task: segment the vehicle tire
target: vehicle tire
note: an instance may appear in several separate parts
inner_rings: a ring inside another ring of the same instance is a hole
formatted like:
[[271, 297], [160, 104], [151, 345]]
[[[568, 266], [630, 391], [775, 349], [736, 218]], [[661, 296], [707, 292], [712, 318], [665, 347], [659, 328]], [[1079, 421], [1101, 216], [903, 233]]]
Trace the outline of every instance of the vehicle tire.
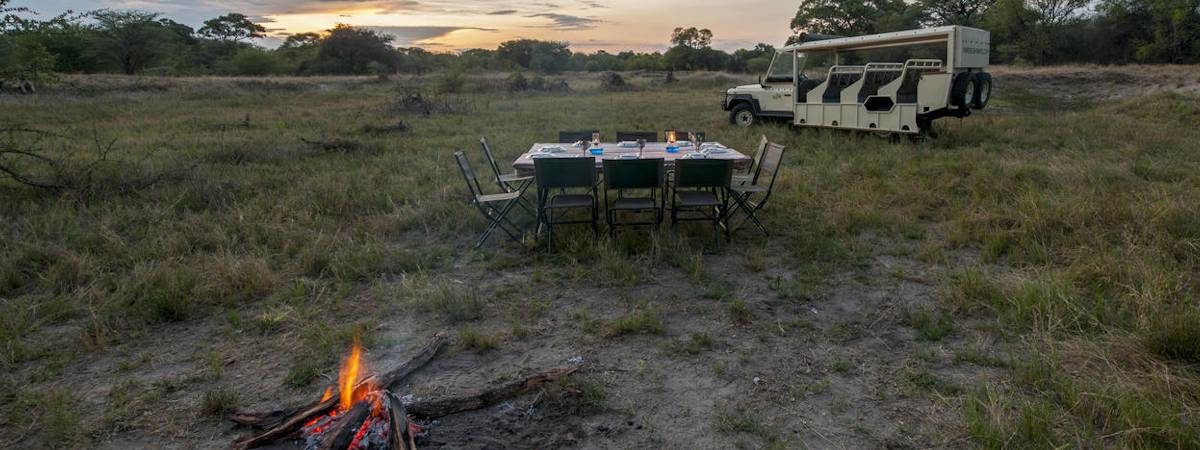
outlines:
[[730, 123], [743, 127], [749, 127], [756, 124], [758, 119], [755, 114], [751, 105], [743, 102], [733, 107], [730, 113]]
[[951, 92], [951, 104], [960, 109], [966, 110], [970, 108], [976, 92], [978, 91], [975, 78], [972, 73], [964, 72], [957, 75], [954, 80]]
[[980, 72], [975, 74], [974, 80], [976, 89], [971, 103], [971, 107], [978, 110], [984, 109], [987, 105], [990, 99], [992, 90], [992, 78], [989, 73]]

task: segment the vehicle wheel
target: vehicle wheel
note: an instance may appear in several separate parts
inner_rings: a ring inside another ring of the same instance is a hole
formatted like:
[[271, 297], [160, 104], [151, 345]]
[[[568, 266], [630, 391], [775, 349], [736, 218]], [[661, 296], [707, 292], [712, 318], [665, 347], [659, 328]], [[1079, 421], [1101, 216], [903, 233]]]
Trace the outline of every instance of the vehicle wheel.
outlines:
[[749, 127], [756, 124], [757, 118], [754, 113], [753, 108], [748, 104], [744, 103], [740, 103], [731, 110], [730, 121], [734, 124], [743, 127]]
[[977, 91], [976, 80], [973, 74], [965, 72], [959, 74], [955, 77], [951, 93], [951, 104], [961, 109], [969, 109]]
[[971, 107], [975, 109], [984, 109], [987, 105], [991, 95], [992, 87], [992, 78], [989, 73], [979, 72], [974, 76], [975, 88], [975, 93], [972, 99]]

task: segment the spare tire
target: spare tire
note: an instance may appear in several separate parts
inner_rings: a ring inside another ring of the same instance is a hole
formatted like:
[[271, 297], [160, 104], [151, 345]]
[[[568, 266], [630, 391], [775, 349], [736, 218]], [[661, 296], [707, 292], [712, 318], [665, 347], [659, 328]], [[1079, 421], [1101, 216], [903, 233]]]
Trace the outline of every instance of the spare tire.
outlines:
[[970, 108], [977, 92], [975, 76], [967, 71], [956, 75], [953, 82], [951, 93], [951, 105], [965, 110]]
[[992, 78], [989, 73], [981, 72], [977, 72], [974, 77], [975, 87], [975, 94], [971, 103], [972, 108], [981, 110], [985, 108], [990, 100], [992, 88]]

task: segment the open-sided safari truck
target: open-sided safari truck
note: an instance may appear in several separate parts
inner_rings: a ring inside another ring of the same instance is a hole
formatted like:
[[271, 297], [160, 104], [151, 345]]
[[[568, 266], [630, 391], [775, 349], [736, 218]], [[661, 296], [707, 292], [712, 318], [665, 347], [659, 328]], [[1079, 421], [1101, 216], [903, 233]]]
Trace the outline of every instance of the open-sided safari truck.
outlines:
[[991, 77], [985, 71], [989, 63], [990, 35], [987, 31], [959, 26], [947, 26], [934, 28], [811, 41], [785, 47], [777, 53], [766, 75], [756, 84], [731, 88], [723, 96], [723, 108], [730, 112], [731, 123], [748, 127], [763, 118], [789, 118], [796, 126], [835, 128], [887, 133], [893, 136], [932, 134], [932, 120], [946, 116], [965, 117], [974, 109], [986, 108], [992, 89]]

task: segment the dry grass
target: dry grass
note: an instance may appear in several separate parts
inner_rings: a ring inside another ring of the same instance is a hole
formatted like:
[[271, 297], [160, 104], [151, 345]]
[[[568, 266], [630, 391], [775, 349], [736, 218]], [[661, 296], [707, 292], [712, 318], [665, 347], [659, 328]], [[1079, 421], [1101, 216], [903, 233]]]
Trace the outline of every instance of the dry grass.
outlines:
[[[598, 92], [599, 75], [567, 75], [574, 92], [513, 95], [503, 91], [504, 73], [467, 78], [451, 99], [476, 112], [421, 116], [392, 110], [399, 93], [438, 84], [437, 76], [384, 81], [372, 78], [188, 79], [65, 77], [64, 85], [33, 97], [0, 97], [0, 121], [115, 138], [122, 154], [151, 168], [196, 164], [190, 176], [134, 192], [76, 201], [0, 181], [0, 320], [0, 367], [5, 372], [0, 444], [39, 429], [72, 428], [79, 433], [37, 435], [49, 445], [84, 446], [127, 434], [210, 444], [217, 423], [199, 432], [181, 424], [198, 411], [224, 411], [237, 400], [219, 394], [232, 369], [213, 370], [212, 353], [248, 366], [279, 369], [269, 377], [247, 377], [249, 402], [270, 394], [298, 397], [326, 378], [354, 332], [363, 333], [368, 348], [408, 342], [379, 326], [390, 318], [428, 315], [437, 327], [503, 319], [525, 342], [556, 333], [570, 311], [590, 338], [615, 343], [653, 338], [680, 344], [659, 346], [682, 359], [707, 350], [713, 342], [672, 322], [675, 314], [706, 315], [742, 335], [784, 332], [773, 308], [818, 299], [841, 280], [830, 275], [876, 264], [866, 256], [882, 247], [897, 255], [919, 247], [923, 259], [951, 260], [958, 273], [940, 274], [943, 303], [911, 322], [928, 341], [952, 341], [960, 335], [987, 334], [990, 355], [1012, 355], [1010, 368], [960, 393], [923, 369], [894, 375], [922, 388], [916, 396], [962, 396], [966, 431], [983, 447], [1196, 447], [1200, 396], [1196, 368], [1197, 310], [1200, 233], [1200, 186], [1196, 97], [1166, 87], [1146, 96], [1137, 80], [1121, 100], [1063, 99], [1038, 84], [1098, 68], [1000, 69], [996, 110], [961, 121], [941, 121], [943, 138], [922, 144], [891, 145], [876, 137], [792, 129], [774, 123], [747, 131], [731, 127], [716, 106], [716, 90], [738, 81], [721, 74], [680, 74], [681, 82], [662, 87], [655, 74], [625, 74], [635, 89], [617, 93]], [[736, 148], [751, 148], [762, 133], [791, 148], [764, 219], [777, 233], [769, 239], [739, 236], [722, 255], [704, 256], [698, 249], [708, 240], [703, 228], [632, 236], [615, 242], [578, 239], [554, 255], [497, 241], [480, 253], [469, 249], [483, 221], [464, 206], [465, 193], [449, 155], [460, 148], [475, 156], [478, 135], [485, 134], [505, 160], [561, 129], [664, 129], [687, 125]], [[603, 322], [573, 295], [587, 289], [635, 290], [668, 282], [678, 283], [678, 299], [611, 299], [629, 315]], [[95, 371], [115, 380], [78, 414], [63, 410], [62, 384], [84, 382], [68, 374]], [[774, 442], [778, 435], [754, 417], [717, 417], [714, 427]], [[726, 263], [761, 275], [763, 284], [748, 293], [711, 274], [710, 265]], [[403, 133], [364, 133], [364, 125], [403, 122], [411, 127]], [[354, 142], [355, 151], [323, 151], [303, 141]], [[1104, 83], [1124, 84], [1144, 68], [1116, 68]], [[486, 351], [498, 338], [477, 333], [466, 348]], [[1194, 77], [1194, 68], [1147, 68], [1183, 78]], [[167, 426], [148, 421], [146, 411], [165, 411]], [[748, 250], [774, 249], [770, 266]], [[87, 144], [59, 140], [48, 151]], [[657, 272], [669, 269], [683, 280], [663, 280]], [[537, 326], [542, 315], [554, 318], [555, 326]], [[525, 282], [529, 291], [508, 292]]]

